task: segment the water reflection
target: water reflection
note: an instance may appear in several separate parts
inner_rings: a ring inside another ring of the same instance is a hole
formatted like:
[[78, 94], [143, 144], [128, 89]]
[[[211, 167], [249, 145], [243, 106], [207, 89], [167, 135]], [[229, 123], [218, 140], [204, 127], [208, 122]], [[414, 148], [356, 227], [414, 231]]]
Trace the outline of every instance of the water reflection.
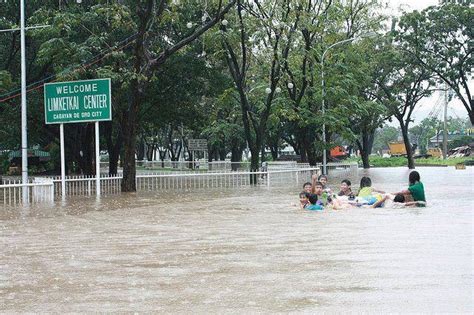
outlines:
[[[354, 209], [321, 213], [305, 212], [289, 206], [294, 202], [301, 187], [266, 188], [231, 190], [164, 192], [95, 197], [78, 197], [54, 206], [31, 206], [28, 213], [21, 214], [22, 209], [7, 209], [0, 214], [0, 238], [3, 244], [0, 256], [0, 311], [5, 313], [30, 312], [86, 312], [95, 311], [116, 312], [209, 313], [339, 312], [344, 311], [367, 312], [468, 312], [472, 310], [472, 245], [473, 168], [457, 172], [452, 168], [419, 168], [430, 205], [424, 209]], [[350, 178], [356, 184], [361, 176], [370, 176], [375, 186], [392, 192], [406, 187], [409, 171], [403, 168], [360, 171], [358, 178]], [[342, 177], [333, 175], [329, 182], [336, 188]]]

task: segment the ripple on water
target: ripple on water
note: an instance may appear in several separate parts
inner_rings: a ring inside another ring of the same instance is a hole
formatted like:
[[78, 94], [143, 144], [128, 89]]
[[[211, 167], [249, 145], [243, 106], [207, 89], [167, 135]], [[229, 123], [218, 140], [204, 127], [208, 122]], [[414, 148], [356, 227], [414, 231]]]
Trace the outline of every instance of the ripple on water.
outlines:
[[[426, 208], [386, 209], [353, 209], [321, 213], [305, 212], [293, 207], [301, 187], [292, 186], [272, 189], [222, 190], [105, 196], [98, 201], [94, 198], [74, 198], [63, 204], [5, 209], [0, 214], [0, 238], [3, 246], [0, 255], [0, 311], [5, 313], [16, 312], [88, 312], [95, 310], [109, 312], [217, 313], [334, 312], [468, 312], [472, 310], [472, 245], [473, 168], [458, 172], [451, 168], [419, 168], [430, 205]], [[409, 171], [403, 168], [362, 170], [358, 176], [369, 175], [377, 188], [394, 191], [405, 187]], [[329, 181], [335, 188], [343, 177], [333, 176]], [[355, 184], [359, 178], [350, 178]]]

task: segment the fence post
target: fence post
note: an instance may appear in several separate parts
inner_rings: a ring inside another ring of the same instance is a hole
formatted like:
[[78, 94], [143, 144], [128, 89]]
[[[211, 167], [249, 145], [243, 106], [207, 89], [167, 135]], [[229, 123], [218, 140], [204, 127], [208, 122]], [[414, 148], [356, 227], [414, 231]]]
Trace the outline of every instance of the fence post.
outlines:
[[54, 202], [54, 183], [51, 179], [50, 192], [50, 201], [53, 202]]
[[267, 187], [270, 187], [270, 173], [267, 169]]

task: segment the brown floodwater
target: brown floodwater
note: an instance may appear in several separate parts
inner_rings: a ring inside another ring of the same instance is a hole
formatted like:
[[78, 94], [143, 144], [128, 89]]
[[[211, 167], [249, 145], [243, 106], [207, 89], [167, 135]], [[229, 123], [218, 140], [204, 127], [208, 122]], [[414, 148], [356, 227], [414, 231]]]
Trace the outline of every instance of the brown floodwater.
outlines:
[[[0, 208], [0, 313], [38, 312], [238, 313], [395, 312], [442, 312], [469, 313], [473, 311], [473, 167], [463, 170], [441, 168], [419, 168], [429, 204], [427, 208], [379, 209], [355, 208], [341, 211], [309, 212], [293, 207], [301, 187], [207, 190], [148, 193], [72, 199], [64, 203], [18, 208]], [[360, 170], [356, 182], [364, 175], [370, 176], [376, 188], [395, 191], [406, 187], [409, 170], [403, 168]], [[329, 181], [336, 188], [341, 178], [335, 175]]]

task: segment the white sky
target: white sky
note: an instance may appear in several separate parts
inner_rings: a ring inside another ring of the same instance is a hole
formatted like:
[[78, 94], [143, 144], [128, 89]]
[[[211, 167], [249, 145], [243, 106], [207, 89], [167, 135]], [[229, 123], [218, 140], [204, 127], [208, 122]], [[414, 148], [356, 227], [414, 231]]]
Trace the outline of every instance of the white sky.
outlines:
[[[398, 16], [404, 11], [423, 10], [429, 6], [436, 5], [440, 2], [437, 0], [385, 0], [391, 9], [386, 13]], [[438, 103], [443, 100], [441, 92], [435, 92], [431, 97], [421, 100], [417, 110], [416, 108], [413, 115], [414, 121], [413, 126], [429, 115], [429, 114]], [[468, 116], [467, 111], [460, 100], [455, 98], [448, 104], [448, 116], [454, 117], [467, 118]], [[443, 119], [444, 110], [441, 109], [439, 119]], [[398, 126], [396, 120], [389, 125]], [[474, 90], [473, 82], [471, 80], [470, 87]]]

